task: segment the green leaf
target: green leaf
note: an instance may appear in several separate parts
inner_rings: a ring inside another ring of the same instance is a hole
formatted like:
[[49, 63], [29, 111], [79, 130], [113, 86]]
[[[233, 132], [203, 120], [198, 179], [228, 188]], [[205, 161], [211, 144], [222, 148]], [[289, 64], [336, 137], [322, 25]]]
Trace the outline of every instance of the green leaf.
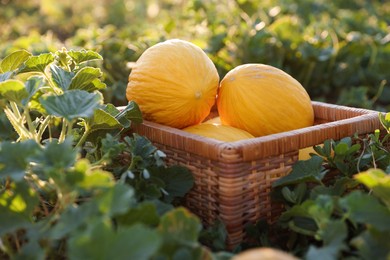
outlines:
[[97, 93], [89, 93], [85, 91], [79, 90], [71, 90], [73, 91], [68, 91], [63, 94], [59, 96], [52, 95], [40, 97], [40, 101], [43, 107], [44, 107], [48, 114], [59, 117], [62, 117], [69, 121], [79, 118], [88, 118], [93, 116], [95, 110], [101, 106], [102, 102], [102, 96]]
[[319, 227], [321, 232], [321, 227], [324, 223], [328, 223], [334, 210], [335, 205], [332, 197], [328, 195], [319, 195], [315, 200], [315, 204], [311, 206], [307, 209], [310, 216], [310, 217], [314, 219]]
[[390, 113], [379, 113], [379, 118], [382, 125], [386, 130], [388, 133], [390, 130]]
[[180, 207], [168, 212], [161, 217], [160, 223], [158, 227], [158, 231], [161, 235], [163, 239], [163, 244], [159, 252], [166, 257], [170, 259], [180, 250], [185, 248], [187, 249], [191, 249], [191, 259], [198, 259], [200, 253], [199, 250], [199, 245], [197, 241], [199, 233], [201, 229], [201, 225], [200, 221], [196, 216], [191, 214], [187, 209]]
[[323, 186], [319, 185], [313, 188], [310, 193], [310, 198], [315, 200], [318, 196], [323, 195], [335, 196], [339, 197], [343, 195], [348, 189], [352, 189], [358, 186], [358, 182], [348, 177], [343, 177], [338, 179], [337, 179], [334, 184], [334, 185]]
[[140, 203], [136, 208], [132, 208], [128, 210], [129, 211], [124, 214], [120, 215], [115, 218], [116, 222], [121, 225], [125, 225], [129, 226], [133, 225], [137, 223], [141, 223], [148, 226], [157, 226], [159, 223], [160, 218], [155, 204], [151, 202], [147, 201], [147, 202]]
[[28, 227], [33, 221], [33, 214], [39, 200], [37, 195], [27, 182], [12, 182], [8, 188], [0, 191], [0, 236], [4, 235], [5, 233], [12, 232], [18, 229]]
[[131, 205], [135, 203], [134, 196], [134, 191], [131, 186], [123, 184], [116, 184], [100, 196], [97, 197], [98, 201], [98, 205], [99, 211], [111, 217], [118, 215], [123, 214], [128, 211]]
[[294, 192], [291, 191], [290, 188], [285, 186], [281, 190], [281, 192], [285, 200], [286, 199], [288, 202], [295, 203], [293, 204], [297, 203]]
[[306, 260], [333, 260], [338, 259], [339, 251], [339, 245], [335, 244], [330, 244], [332, 245], [325, 246], [320, 248], [312, 245], [310, 246], [308, 251], [305, 257]]
[[28, 93], [23, 83], [24, 82], [22, 82], [18, 80], [13, 80], [11, 79], [6, 81], [0, 82], [0, 97], [2, 97], [10, 101], [17, 102], [15, 103], [21, 104], [22, 100], [28, 97]]
[[381, 204], [376, 197], [363, 193], [360, 191], [354, 191], [339, 200], [340, 205], [345, 212], [345, 214], [352, 222], [356, 223], [360, 223], [372, 226], [379, 230], [385, 230], [390, 231], [390, 209]]
[[44, 73], [47, 66], [53, 62], [54, 62], [55, 58], [53, 54], [49, 53], [44, 53], [37, 56], [32, 56], [27, 59], [24, 64], [19, 71], [19, 73], [33, 72], [37, 72]]
[[65, 71], [65, 70], [58, 66], [53, 64], [53, 65], [50, 66], [50, 69], [53, 80], [56, 85], [56, 86], [65, 91], [69, 89], [73, 76], [74, 78], [74, 73], [72, 72]]
[[6, 81], [6, 80], [10, 79], [13, 74], [12, 72], [7, 72], [5, 73], [1, 73], [0, 76], [0, 82]]
[[[102, 219], [107, 217], [111, 218], [124, 213], [128, 211], [129, 209], [135, 202], [133, 198], [133, 191], [130, 186], [121, 184], [115, 185], [114, 181], [110, 179], [107, 184], [97, 183], [98, 187], [93, 184], [87, 184], [93, 188], [99, 188], [106, 187], [103, 189], [99, 189], [97, 195], [90, 197], [88, 201], [79, 205], [69, 205], [61, 215], [59, 219], [54, 226], [50, 229], [49, 234], [50, 238], [55, 239], [59, 239], [69, 235], [81, 227], [89, 224], [94, 217]], [[87, 183], [91, 178], [82, 178], [81, 181]], [[99, 171], [93, 171], [91, 175], [99, 174]], [[90, 176], [91, 172], [86, 174]]]
[[139, 259], [150, 259], [151, 256], [155, 254], [162, 242], [160, 237], [155, 231], [145, 227], [142, 225], [135, 225], [131, 227], [120, 227], [116, 232], [108, 221], [100, 222], [95, 220], [94, 222], [89, 223], [87, 230], [73, 234], [69, 240], [68, 245], [69, 251], [69, 259], [90, 259], [99, 260], [114, 259], [118, 260]]
[[151, 168], [150, 171], [152, 176], [160, 178], [164, 183], [164, 189], [167, 194], [163, 197], [166, 202], [170, 202], [176, 197], [184, 197], [184, 195], [190, 191], [194, 184], [194, 179], [192, 173], [185, 167], [176, 165], [169, 167], [165, 167]]
[[332, 148], [332, 142], [334, 141], [330, 140], [326, 140], [325, 139], [324, 144], [323, 150], [326, 157], [330, 157], [331, 155], [331, 150], [332, 152], [331, 146]]
[[95, 90], [104, 88], [105, 86], [99, 84], [99, 79], [102, 75], [101, 69], [97, 68], [89, 67], [85, 67], [78, 71], [72, 79], [70, 84], [69, 87], [70, 90], [76, 89], [83, 90], [90, 92]]
[[56, 222], [50, 229], [47, 234], [50, 239], [56, 240], [61, 239], [70, 234], [80, 227], [84, 224], [87, 224], [90, 219], [97, 216], [98, 212], [94, 204], [90, 203], [84, 203], [80, 205], [73, 204], [75, 205], [70, 205], [64, 209], [64, 211], [60, 214], [59, 218]]
[[11, 72], [19, 68], [21, 64], [23, 64], [31, 55], [32, 54], [24, 50], [20, 50], [12, 53], [5, 57], [0, 63], [0, 72], [4, 73], [9, 72]]
[[42, 105], [40, 101], [40, 99], [41, 97], [46, 95], [44, 91], [38, 90], [29, 100], [29, 101], [28, 105], [31, 111], [36, 111], [43, 115], [46, 115], [46, 111]]
[[97, 188], [106, 188], [113, 187], [115, 184], [112, 173], [107, 172], [99, 169], [91, 170], [91, 166], [88, 160], [84, 159], [79, 159], [76, 163], [73, 171], [67, 174], [76, 182], [71, 183], [73, 187], [88, 191]]
[[84, 62], [95, 60], [101, 60], [103, 59], [101, 55], [91, 50], [83, 50], [77, 51], [71, 50], [66, 53], [73, 59], [73, 60], [76, 64], [80, 64]]
[[28, 95], [29, 96], [22, 100], [22, 103], [24, 106], [28, 104], [28, 103], [31, 99], [36, 93], [44, 84], [44, 81], [42, 77], [30, 77], [25, 83], [25, 87], [28, 94]]
[[22, 246], [21, 250], [18, 251], [16, 255], [11, 258], [14, 260], [43, 260], [47, 259], [45, 257], [46, 253], [44, 249], [39, 242], [39, 240], [28, 239], [28, 242]]
[[324, 167], [322, 166], [323, 160], [320, 156], [314, 156], [309, 159], [305, 161], [299, 161], [294, 164], [291, 172], [287, 175], [275, 181], [272, 185], [274, 188], [277, 187], [286, 185], [295, 184], [301, 182], [320, 182], [326, 173]]
[[159, 216], [161, 216], [174, 209], [174, 206], [172, 204], [166, 203], [158, 199], [153, 199], [155, 200], [148, 200], [151, 202], [155, 204], [157, 211]]
[[319, 236], [322, 241], [323, 241], [324, 245], [337, 245], [339, 246], [338, 250], [344, 249], [345, 246], [344, 241], [347, 237], [348, 233], [348, 228], [346, 222], [343, 221], [345, 220], [333, 220], [326, 222], [326, 224], [321, 227], [318, 233], [320, 233]]
[[137, 123], [141, 123], [143, 122], [142, 113], [138, 105], [138, 104], [133, 101], [130, 101], [128, 104], [116, 117], [120, 119], [120, 118], [124, 117], [131, 121], [132, 122]]
[[153, 156], [153, 155], [157, 150], [157, 148], [145, 137], [137, 134], [133, 134], [133, 139], [128, 136], [125, 137], [124, 140], [127, 145], [128, 146], [133, 158], [137, 158], [137, 162], [135, 166], [142, 169], [147, 168], [150, 166], [154, 166], [155, 164], [155, 160]]
[[182, 207], [178, 207], [168, 212], [161, 217], [160, 224], [158, 228], [159, 233], [173, 240], [178, 241], [183, 241], [185, 244], [190, 243], [188, 244], [196, 243], [198, 238], [199, 233], [201, 229], [201, 224], [199, 219], [188, 210]]
[[117, 138], [109, 134], [105, 134], [107, 135], [101, 140], [101, 148], [100, 148], [103, 154], [107, 155], [110, 158], [114, 158], [118, 156], [122, 153], [125, 148], [125, 146], [123, 142], [122, 142]]
[[88, 123], [90, 127], [91, 131], [101, 130], [106, 129], [106, 130], [113, 129], [118, 129], [122, 128], [122, 126], [120, 122], [113, 116], [108, 113], [102, 109], [96, 109], [92, 118]]
[[390, 255], [390, 248], [389, 231], [385, 231], [377, 230], [370, 228], [366, 229], [368, 230], [363, 231], [360, 235], [356, 237], [351, 240], [351, 245], [357, 248], [360, 259], [389, 259]]
[[[226, 227], [222, 220], [218, 219], [217, 219], [214, 223], [206, 228], [203, 228], [200, 235], [200, 240], [202, 244], [208, 245], [212, 245], [213, 251], [221, 251], [225, 249], [226, 245], [226, 239], [228, 234], [226, 228]], [[261, 229], [258, 225], [262, 222], [260, 221], [256, 223], [259, 224], [257, 225], [253, 225], [253, 227], [254, 231], [250, 231], [249, 227], [250, 226], [246, 227], [246, 233], [247, 235], [252, 237], [257, 236], [261, 236], [260, 232], [257, 231]], [[254, 233], [254, 236], [249, 235], [250, 232]]]
[[354, 175], [354, 178], [372, 190], [373, 194], [380, 199], [386, 204], [389, 209], [390, 207], [390, 175], [386, 174], [386, 173], [379, 169], [369, 169], [371, 170]]
[[37, 164], [36, 167], [40, 166], [43, 170], [50, 171], [53, 169], [61, 170], [66, 169], [71, 167], [75, 164], [78, 153], [77, 149], [74, 149], [72, 140], [70, 138], [65, 140], [65, 141], [61, 143], [53, 142], [48, 142], [44, 145], [44, 149], [40, 153], [33, 157], [33, 161]]
[[115, 118], [121, 124], [123, 128], [127, 128], [131, 126], [131, 122], [125, 116], [126, 114], [121, 111], [120, 111], [112, 104], [106, 104], [104, 108], [104, 112], [105, 111]]
[[0, 179], [3, 179], [8, 176], [9, 177], [16, 181], [22, 181], [25, 174], [31, 160], [34, 155], [40, 151], [40, 147], [35, 141], [31, 140], [26, 140], [28, 141], [13, 143], [15, 142], [2, 142], [0, 149]]
[[347, 152], [349, 147], [348, 146], [346, 143], [338, 143], [335, 147], [335, 149], [334, 150], [336, 155], [345, 155]]
[[302, 204], [296, 205], [283, 212], [278, 221], [282, 224], [288, 225], [288, 227], [297, 232], [307, 235], [314, 236], [318, 230], [318, 226], [314, 220], [311, 213], [310, 214], [310, 209], [317, 206], [314, 200], [305, 200]]

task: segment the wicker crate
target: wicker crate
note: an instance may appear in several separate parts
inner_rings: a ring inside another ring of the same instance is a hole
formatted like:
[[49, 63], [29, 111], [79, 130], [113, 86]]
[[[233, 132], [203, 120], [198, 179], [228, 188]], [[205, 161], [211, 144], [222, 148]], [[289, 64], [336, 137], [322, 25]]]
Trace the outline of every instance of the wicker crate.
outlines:
[[269, 196], [272, 182], [287, 174], [298, 159], [299, 149], [323, 143], [327, 139], [338, 140], [356, 133], [361, 134], [371, 133], [380, 127], [377, 112], [369, 110], [359, 109], [318, 102], [313, 102], [316, 125], [309, 127], [272, 135], [234, 142], [224, 142], [195, 135], [173, 128], [146, 121], [142, 124], [135, 127], [134, 131], [145, 136], [154, 143], [154, 145], [166, 153], [169, 164], [179, 164], [188, 167], [192, 172], [195, 179], [195, 185], [186, 198], [186, 205], [190, 210], [201, 218], [205, 225], [209, 225], [218, 219], [222, 220], [228, 232], [227, 244], [230, 249], [243, 240], [245, 233], [244, 228], [246, 224], [262, 219], [272, 222], [282, 211], [281, 206], [272, 202]]

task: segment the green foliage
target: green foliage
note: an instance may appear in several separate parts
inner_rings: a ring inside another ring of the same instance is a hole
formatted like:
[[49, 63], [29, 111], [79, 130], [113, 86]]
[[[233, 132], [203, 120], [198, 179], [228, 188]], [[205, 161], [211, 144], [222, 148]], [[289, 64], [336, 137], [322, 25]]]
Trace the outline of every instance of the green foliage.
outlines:
[[[63, 49], [55, 53], [47, 53], [36, 56], [23, 51], [15, 52], [3, 59], [2, 68], [9, 73], [0, 84], [0, 96], [6, 117], [19, 136], [13, 139], [10, 135], [0, 141], [0, 257], [15, 259], [108, 259], [170, 259], [212, 257], [212, 253], [201, 245], [198, 240], [202, 226], [198, 218], [180, 206], [180, 199], [193, 187], [193, 177], [189, 170], [180, 166], [166, 166], [165, 161], [166, 155], [143, 136], [124, 134], [133, 124], [143, 122], [139, 106], [133, 101], [119, 111], [114, 105], [104, 102], [100, 91], [102, 73], [99, 69], [89, 66], [88, 60], [102, 58], [97, 53], [90, 51], [68, 51]], [[8, 133], [2, 128], [2, 137]]]
[[[297, 2], [290, 0], [273, 0], [260, 2], [251, 0], [220, 2], [212, 0], [201, 1], [195, 0], [175, 2], [171, 0], [156, 1], [150, 0], [142, 1], [126, 0], [102, 1], [97, 4], [93, 0], [74, 3], [58, 3], [52, 0], [27, 4], [20, 1], [8, 2], [0, 8], [0, 21], [3, 25], [3, 32], [0, 38], [0, 53], [7, 54], [20, 49], [25, 49], [35, 54], [43, 53], [60, 48], [64, 45], [76, 49], [83, 48], [93, 50], [106, 58], [98, 67], [105, 73], [104, 84], [111, 86], [103, 91], [107, 101], [117, 105], [126, 105], [124, 92], [132, 65], [146, 48], [160, 41], [171, 38], [183, 38], [194, 42], [204, 49], [215, 63], [221, 78], [232, 68], [243, 63], [263, 63], [275, 66], [284, 70], [298, 80], [306, 88], [313, 99], [354, 106], [387, 110], [390, 99], [389, 84], [390, 80], [388, 72], [390, 52], [388, 30], [389, 5], [380, 0], [370, 1], [343, 1], [310, 0]], [[83, 57], [100, 59], [96, 53], [90, 55], [84, 52]], [[75, 55], [69, 54], [78, 64], [83, 62]]]
[[[387, 145], [388, 134], [381, 136], [378, 131], [363, 138], [345, 138], [337, 142], [330, 140], [326, 141], [323, 146], [315, 146], [316, 154], [312, 154], [311, 158], [305, 161], [300, 161], [294, 165], [291, 173], [275, 182], [273, 186], [275, 198], [281, 199], [286, 207], [286, 211], [282, 213], [278, 221], [280, 228], [289, 231], [288, 236], [284, 242], [278, 242], [287, 249], [295, 251], [306, 259], [338, 259], [352, 257], [356, 259], [386, 259], [390, 257], [389, 244], [385, 238], [390, 235], [390, 202], [390, 177], [387, 173], [390, 155]], [[382, 124], [386, 127], [389, 122], [387, 115], [379, 114]]]
[[[195, 241], [196, 235], [213, 250], [223, 250], [226, 234], [221, 222], [200, 232], [198, 221], [182, 209], [174, 210], [180, 199], [193, 185], [190, 172], [182, 167], [167, 167], [164, 162], [166, 156], [143, 137], [129, 134], [124, 140], [119, 139], [132, 125], [143, 121], [137, 104], [126, 101], [124, 93], [132, 66], [147, 47], [169, 38], [183, 38], [194, 42], [206, 51], [216, 66], [221, 78], [231, 69], [240, 64], [253, 62], [269, 64], [283, 69], [304, 85], [312, 99], [388, 111], [390, 98], [388, 66], [390, 54], [388, 28], [390, 6], [383, 1], [336, 1], [314, 0], [302, 1], [280, 0], [262, 1], [246, 0], [221, 2], [210, 0], [170, 1], [144, 1], [122, 0], [94, 2], [82, 1], [68, 3], [51, 0], [37, 1], [6, 1], [0, 1], [0, 57], [0, 116], [0, 224], [0, 257], [10, 257], [14, 259], [109, 258], [112, 254], [106, 248], [114, 248], [115, 258], [187, 259], [198, 255], [229, 260], [230, 254], [211, 254]], [[390, 170], [390, 159], [387, 148], [388, 134], [383, 138], [376, 131], [365, 138], [348, 138], [338, 141], [329, 140], [315, 148], [317, 155], [306, 162], [298, 162], [290, 175], [275, 182], [275, 197], [283, 199], [286, 209], [277, 227], [266, 227], [261, 221], [247, 230], [257, 245], [281, 247], [305, 258], [333, 259], [339, 257], [374, 259], [386, 258], [389, 233], [384, 219], [388, 216], [389, 200], [388, 174]], [[180, 242], [168, 236], [161, 226], [163, 217], [166, 225], [178, 217], [189, 233], [187, 238], [176, 226]], [[390, 130], [389, 115], [379, 114], [380, 119], [386, 131]], [[277, 234], [278, 244], [268, 238], [269, 234]], [[365, 204], [372, 212], [363, 209], [356, 199]]]

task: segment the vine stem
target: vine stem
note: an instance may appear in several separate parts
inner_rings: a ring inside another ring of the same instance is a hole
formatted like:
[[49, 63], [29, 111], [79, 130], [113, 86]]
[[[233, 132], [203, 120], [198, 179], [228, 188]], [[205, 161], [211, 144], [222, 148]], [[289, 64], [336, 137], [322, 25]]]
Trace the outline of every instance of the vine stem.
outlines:
[[24, 109], [24, 113], [23, 113], [26, 120], [29, 131], [37, 142], [39, 142], [37, 135], [36, 128], [33, 123], [30, 115], [30, 111], [28, 107], [26, 106]]
[[49, 85], [54, 92], [54, 93], [58, 95], [62, 94], [62, 90], [55, 86], [55, 85], [48, 74], [47, 73], [46, 71], [43, 73], [45, 77], [49, 84]]
[[64, 142], [66, 135], [67, 127], [68, 123], [66, 119], [64, 117], [62, 121], [62, 126], [60, 135], [59, 140], [58, 142], [60, 143]]
[[48, 126], [50, 122], [51, 118], [51, 116], [47, 116], [43, 121], [39, 127], [37, 135], [37, 139], [39, 143], [40, 142], [42, 138], [42, 136], [44, 132]]
[[10, 104], [11, 109], [15, 116], [18, 120], [23, 121], [22, 115], [20, 113], [19, 108], [18, 108], [16, 103], [11, 101]]
[[28, 138], [32, 139], [33, 137], [31, 133], [28, 130], [23, 124], [22, 119], [20, 116], [18, 119], [17, 115], [15, 115], [9, 107], [5, 107], [4, 109], [4, 113], [5, 113], [8, 119], [16, 131], [19, 135], [19, 137], [21, 140], [30, 139]]
[[87, 138], [90, 133], [90, 129], [87, 123], [85, 123], [85, 130], [82, 136], [79, 140], [75, 147], [76, 148], [81, 147], [83, 145]]

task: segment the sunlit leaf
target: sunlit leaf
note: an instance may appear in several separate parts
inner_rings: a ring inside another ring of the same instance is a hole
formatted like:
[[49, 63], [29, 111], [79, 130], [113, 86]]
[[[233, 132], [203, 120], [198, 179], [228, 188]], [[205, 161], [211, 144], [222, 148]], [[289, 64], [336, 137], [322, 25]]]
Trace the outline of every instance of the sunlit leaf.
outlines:
[[37, 56], [32, 56], [27, 59], [24, 64], [18, 72], [20, 73], [33, 72], [37, 72], [44, 73], [47, 66], [53, 62], [55, 58], [53, 54], [49, 53], [44, 53]]
[[0, 191], [0, 236], [8, 232], [11, 232], [21, 228], [26, 227], [33, 222], [33, 214], [36, 207], [38, 203], [38, 197], [37, 195], [27, 182], [13, 182], [8, 189], [4, 189]]
[[83, 160], [78, 160], [75, 165], [74, 171], [68, 174], [73, 175], [79, 173], [81, 173], [77, 176], [82, 176], [82, 178], [78, 178], [76, 182], [73, 185], [84, 190], [90, 190], [94, 188], [106, 188], [114, 186], [114, 182], [113, 175], [108, 172], [98, 169], [94, 170], [90, 170], [90, 163], [85, 159]]
[[103, 59], [101, 55], [91, 50], [83, 50], [77, 51], [71, 50], [66, 53], [75, 61], [76, 64], [80, 64], [84, 62], [95, 60], [101, 60]]
[[22, 82], [18, 80], [13, 80], [11, 79], [6, 81], [0, 82], [0, 97], [2, 97], [10, 101], [12, 101], [20, 104], [21, 103], [23, 99], [27, 98], [29, 94], [28, 93], [23, 83], [24, 82]]
[[78, 71], [72, 79], [70, 85], [69, 84], [69, 89], [76, 89], [88, 91], [92, 91], [96, 89], [96, 85], [97, 86], [98, 89], [103, 88], [105, 88], [100, 85], [97, 85], [93, 82], [103, 75], [100, 69], [98, 68], [89, 67], [85, 67]]
[[390, 175], [386, 173], [379, 169], [371, 169], [369, 170], [355, 175], [354, 178], [358, 180], [361, 184], [362, 183], [372, 190], [373, 194], [380, 199], [390, 208]]
[[89, 123], [91, 131], [94, 131], [104, 129], [117, 129], [122, 128], [122, 126], [120, 122], [113, 116], [108, 113], [102, 109], [98, 109], [94, 111], [94, 114], [92, 118]]
[[20, 50], [12, 53], [5, 57], [0, 63], [0, 72], [4, 73], [9, 72], [11, 72], [19, 68], [21, 64], [23, 64], [31, 55], [32, 54], [28, 52], [25, 50]]

